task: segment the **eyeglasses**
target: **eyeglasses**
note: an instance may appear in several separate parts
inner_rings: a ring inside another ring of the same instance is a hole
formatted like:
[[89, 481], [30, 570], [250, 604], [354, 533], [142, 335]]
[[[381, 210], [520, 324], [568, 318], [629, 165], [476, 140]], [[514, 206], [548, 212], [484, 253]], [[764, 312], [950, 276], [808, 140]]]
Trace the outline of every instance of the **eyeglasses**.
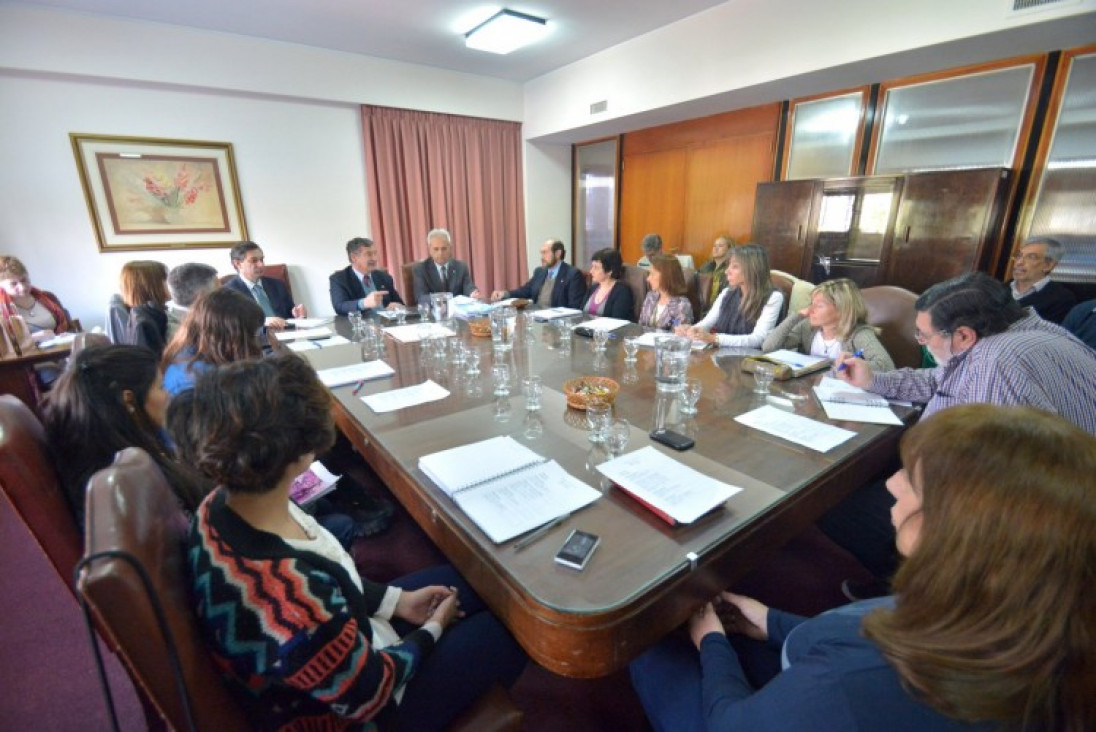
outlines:
[[933, 331], [926, 335], [919, 330], [915, 329], [914, 332], [914, 337], [917, 343], [923, 345], [927, 344], [928, 340], [934, 335], [939, 335], [943, 337], [951, 336], [951, 332], [943, 330], [937, 331]]

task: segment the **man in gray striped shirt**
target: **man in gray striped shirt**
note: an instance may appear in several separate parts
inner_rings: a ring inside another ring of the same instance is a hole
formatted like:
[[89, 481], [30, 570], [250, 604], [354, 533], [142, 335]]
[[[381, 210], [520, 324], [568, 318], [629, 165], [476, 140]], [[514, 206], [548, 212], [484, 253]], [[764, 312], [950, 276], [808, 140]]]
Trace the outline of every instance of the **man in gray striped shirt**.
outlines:
[[1096, 353], [1061, 327], [1045, 321], [1013, 300], [1007, 286], [983, 273], [971, 273], [934, 285], [916, 300], [916, 340], [927, 346], [939, 365], [934, 369], [902, 369], [875, 375], [861, 359], [840, 359], [847, 367], [837, 373], [841, 379], [885, 397], [925, 404], [924, 417], [952, 405], [975, 402], [1031, 406], [1057, 414], [1096, 435]]

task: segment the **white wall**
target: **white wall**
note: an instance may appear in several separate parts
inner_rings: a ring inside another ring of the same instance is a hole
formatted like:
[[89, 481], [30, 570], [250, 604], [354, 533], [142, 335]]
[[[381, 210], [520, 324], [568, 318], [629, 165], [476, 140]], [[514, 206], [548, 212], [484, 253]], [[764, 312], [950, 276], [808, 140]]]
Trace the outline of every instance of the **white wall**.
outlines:
[[367, 103], [503, 119], [521, 119], [521, 87], [513, 83], [287, 44], [150, 24], [0, 5], [0, 217], [0, 253], [21, 257], [37, 285], [53, 291], [86, 328], [103, 324], [108, 297], [116, 290], [120, 267], [131, 258], [153, 258], [171, 266], [188, 261], [207, 262], [226, 274], [231, 270], [226, 249], [99, 253], [67, 135], [73, 132], [114, 135], [226, 141], [233, 144], [249, 236], [264, 248], [268, 261], [291, 263], [294, 295], [316, 313], [331, 313], [326, 276], [346, 263], [344, 244], [350, 237], [370, 234], [359, 104]]
[[571, 235], [572, 216], [571, 185], [571, 146], [564, 144], [557, 145], [526, 142], [524, 162], [526, 209], [525, 213], [529, 264], [529, 273], [540, 264], [539, 250], [544, 241], [550, 238], [560, 238], [568, 248], [569, 260], [574, 265], [573, 255], [574, 251]]

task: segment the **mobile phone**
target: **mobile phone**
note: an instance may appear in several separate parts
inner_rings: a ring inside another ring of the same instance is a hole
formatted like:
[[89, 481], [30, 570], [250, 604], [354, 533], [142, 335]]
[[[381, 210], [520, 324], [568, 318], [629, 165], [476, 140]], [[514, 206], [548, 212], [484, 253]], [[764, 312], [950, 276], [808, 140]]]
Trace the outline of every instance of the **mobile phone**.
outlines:
[[689, 449], [695, 445], [695, 441], [691, 438], [685, 435], [663, 428], [658, 428], [649, 433], [651, 439], [668, 446], [675, 450], [682, 451]]
[[557, 563], [579, 570], [583, 570], [589, 561], [591, 556], [600, 543], [600, 538], [596, 535], [575, 529], [571, 532], [554, 558]]

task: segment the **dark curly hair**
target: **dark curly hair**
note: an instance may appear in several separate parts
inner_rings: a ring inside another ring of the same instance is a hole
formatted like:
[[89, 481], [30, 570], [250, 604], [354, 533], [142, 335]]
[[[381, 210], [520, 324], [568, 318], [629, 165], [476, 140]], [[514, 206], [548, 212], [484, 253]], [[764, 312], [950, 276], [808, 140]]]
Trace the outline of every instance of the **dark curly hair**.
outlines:
[[168, 409], [167, 424], [182, 459], [194, 466], [217, 485], [231, 492], [264, 493], [276, 487], [290, 465], [305, 454], [322, 452], [330, 448], [335, 438], [330, 394], [307, 363], [293, 353], [267, 359], [228, 364], [198, 375], [194, 389], [175, 396]]

